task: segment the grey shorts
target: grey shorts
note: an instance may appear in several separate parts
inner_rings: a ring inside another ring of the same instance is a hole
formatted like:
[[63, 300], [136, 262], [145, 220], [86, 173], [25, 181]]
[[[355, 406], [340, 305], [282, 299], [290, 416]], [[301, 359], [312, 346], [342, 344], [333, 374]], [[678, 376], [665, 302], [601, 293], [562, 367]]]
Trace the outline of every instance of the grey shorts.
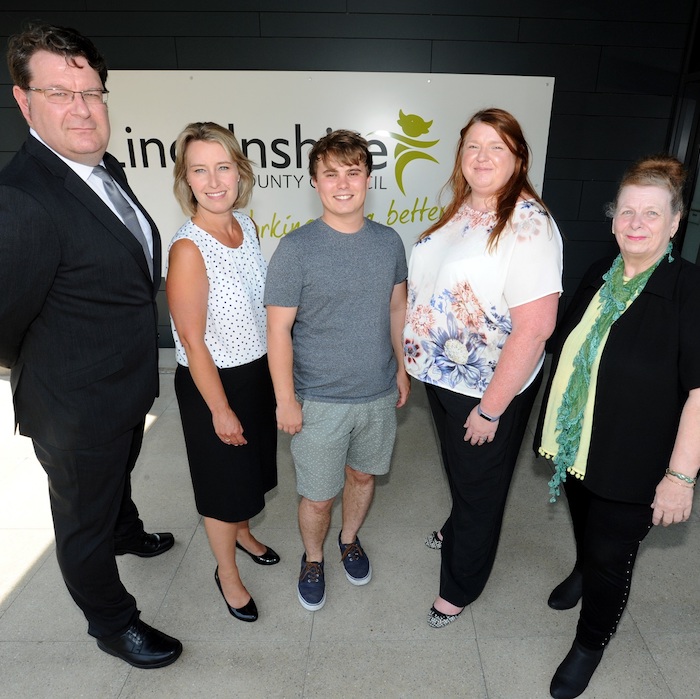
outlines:
[[388, 473], [396, 434], [396, 403], [399, 393], [395, 391], [390, 394], [367, 403], [332, 403], [309, 400], [302, 400], [303, 429], [291, 439], [291, 451], [295, 464], [298, 493], [309, 500], [322, 501], [332, 499], [343, 489], [345, 480], [345, 465], [366, 474], [381, 475]]

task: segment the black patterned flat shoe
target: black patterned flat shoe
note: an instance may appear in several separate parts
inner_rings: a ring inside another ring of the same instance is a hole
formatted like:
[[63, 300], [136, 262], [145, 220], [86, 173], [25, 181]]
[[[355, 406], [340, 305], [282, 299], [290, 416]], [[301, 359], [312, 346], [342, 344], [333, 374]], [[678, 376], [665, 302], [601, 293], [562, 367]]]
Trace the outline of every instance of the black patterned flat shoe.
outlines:
[[434, 531], [426, 538], [425, 543], [426, 546], [432, 549], [439, 550], [442, 548], [442, 539], [439, 538], [437, 531]]
[[428, 616], [428, 624], [433, 628], [443, 628], [451, 623], [459, 617], [463, 610], [462, 610], [456, 614], [447, 614], [440, 612], [433, 606], [430, 610]]

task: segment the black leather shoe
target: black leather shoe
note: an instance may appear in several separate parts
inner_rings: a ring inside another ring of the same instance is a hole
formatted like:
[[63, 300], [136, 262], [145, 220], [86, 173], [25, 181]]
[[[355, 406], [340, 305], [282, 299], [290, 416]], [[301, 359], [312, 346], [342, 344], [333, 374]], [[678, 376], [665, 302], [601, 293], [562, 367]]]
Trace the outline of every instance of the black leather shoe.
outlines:
[[97, 639], [97, 646], [105, 652], [121, 659], [135, 667], [143, 669], [161, 668], [173, 663], [180, 655], [182, 651], [182, 645], [180, 641], [159, 631], [138, 619], [125, 631], [117, 637]]
[[584, 692], [603, 655], [604, 647], [594, 651], [582, 646], [575, 640], [571, 649], [563, 661], [559, 666], [551, 682], [550, 693], [554, 699], [574, 699]]
[[582, 596], [582, 573], [576, 566], [564, 581], [554, 588], [548, 599], [548, 606], [553, 609], [558, 610], [565, 610], [573, 608], [578, 603]]
[[252, 596], [247, 604], [240, 608], [235, 608], [230, 605], [226, 599], [222, 588], [218, 574], [218, 565], [215, 571], [215, 580], [218, 588], [224, 600], [231, 615], [242, 621], [249, 622], [255, 622], [258, 618], [258, 610]]
[[273, 565], [280, 562], [280, 556], [275, 551], [268, 547], [266, 547], [264, 554], [258, 555], [252, 553], [243, 547], [240, 543], [236, 542], [236, 548], [242, 551], [248, 555], [257, 563], [261, 565]]
[[139, 539], [124, 543], [115, 543], [115, 555], [133, 554], [142, 557], [153, 557], [161, 554], [172, 548], [174, 544], [174, 538], [173, 534], [168, 532], [160, 533], [148, 533], [144, 532]]

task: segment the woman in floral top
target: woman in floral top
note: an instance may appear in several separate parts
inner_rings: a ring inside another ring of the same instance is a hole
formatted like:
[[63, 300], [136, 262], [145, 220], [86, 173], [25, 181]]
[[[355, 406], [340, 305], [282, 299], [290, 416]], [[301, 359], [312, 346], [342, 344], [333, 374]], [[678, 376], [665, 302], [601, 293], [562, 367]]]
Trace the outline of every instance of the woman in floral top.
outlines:
[[530, 411], [540, 383], [545, 343], [554, 328], [561, 289], [562, 245], [558, 228], [528, 179], [529, 149], [516, 118], [501, 109], [486, 109], [475, 114], [461, 132], [454, 169], [449, 184], [454, 196], [438, 222], [422, 234], [411, 255], [408, 282], [408, 308], [403, 340], [407, 373], [425, 383], [454, 503], [446, 523], [428, 541], [442, 552], [440, 590], [427, 620], [435, 629], [449, 624], [482, 592], [493, 566], [508, 489]]

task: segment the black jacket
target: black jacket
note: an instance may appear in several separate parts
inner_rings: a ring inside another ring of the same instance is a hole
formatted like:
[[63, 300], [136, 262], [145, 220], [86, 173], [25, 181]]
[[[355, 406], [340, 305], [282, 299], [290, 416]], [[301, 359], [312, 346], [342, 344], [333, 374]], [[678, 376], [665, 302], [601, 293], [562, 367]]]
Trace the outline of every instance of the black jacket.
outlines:
[[[674, 250], [672, 263], [663, 260], [651, 276], [641, 294], [612, 326], [601, 357], [594, 408], [591, 441], [584, 482], [587, 488], [599, 496], [625, 502], [651, 504], [657, 486], [669, 464], [681, 413], [689, 391], [700, 386], [700, 268], [686, 261]], [[547, 400], [562, 347], [569, 334], [580, 321], [589, 303], [603, 284], [602, 276], [611, 266], [612, 258], [596, 262], [584, 276], [557, 330], [553, 344], [554, 359], [535, 435], [535, 450], [539, 448]]]
[[[16, 418], [22, 433], [63, 449], [83, 448], [104, 444], [136, 426], [148, 411], [158, 390], [156, 293], [160, 280], [160, 241], [155, 223], [149, 218], [153, 231], [155, 280], [151, 280], [143, 250], [136, 239], [92, 189], [49, 149], [31, 136], [0, 175], [0, 365], [12, 368], [11, 378]], [[110, 173], [136, 202], [118, 162], [107, 153], [103, 159]]]

